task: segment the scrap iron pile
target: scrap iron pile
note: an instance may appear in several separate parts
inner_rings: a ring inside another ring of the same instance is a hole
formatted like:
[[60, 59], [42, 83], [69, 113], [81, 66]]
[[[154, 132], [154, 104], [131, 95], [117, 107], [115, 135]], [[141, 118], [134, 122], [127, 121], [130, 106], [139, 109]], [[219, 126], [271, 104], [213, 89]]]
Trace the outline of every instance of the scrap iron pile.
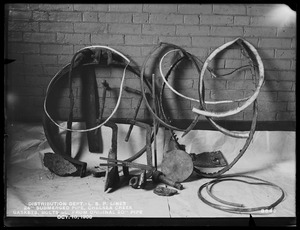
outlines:
[[[136, 189], [143, 188], [149, 183], [159, 184], [163, 183], [167, 186], [157, 186], [153, 193], [159, 195], [168, 196], [176, 194], [184, 188], [181, 182], [186, 181], [194, 171], [199, 177], [218, 178], [232, 167], [243, 155], [249, 146], [254, 135], [258, 111], [257, 98], [264, 81], [264, 69], [262, 61], [255, 47], [242, 38], [237, 38], [217, 48], [208, 56], [204, 62], [194, 55], [182, 48], [173, 44], [161, 43], [154, 47], [146, 58], [140, 70], [123, 54], [110, 47], [104, 46], [89, 46], [77, 51], [73, 57], [71, 63], [67, 65], [53, 77], [48, 86], [44, 102], [44, 110], [43, 125], [47, 139], [54, 153], [45, 155], [44, 162], [50, 170], [57, 174], [65, 165], [71, 164], [74, 171], [58, 174], [63, 176], [70, 175], [76, 175], [85, 176], [87, 164], [72, 157], [72, 132], [86, 133], [90, 152], [101, 152], [101, 127], [105, 126], [112, 129], [111, 147], [107, 158], [99, 157], [106, 162], [99, 165], [105, 167], [105, 171], [95, 171], [94, 176], [105, 176], [105, 183], [104, 190], [114, 191], [120, 183], [120, 166], [123, 170], [123, 175], [131, 187]], [[255, 88], [250, 96], [233, 100], [207, 101], [204, 97], [205, 93], [204, 78], [207, 73], [213, 79], [221, 78], [229, 74], [218, 75], [209, 65], [223, 51], [232, 46], [237, 46], [248, 61], [247, 65], [237, 68], [233, 72], [246, 69], [251, 71]], [[211, 152], [203, 152], [198, 154], [186, 152], [185, 146], [179, 143], [179, 138], [175, 135], [175, 131], [182, 132], [184, 136], [194, 129], [202, 114], [215, 129], [231, 137], [245, 139], [245, 144], [232, 161], [228, 162], [223, 153], [218, 150]], [[129, 129], [124, 141], [128, 142], [133, 126], [137, 126], [146, 130], [146, 145], [131, 157], [125, 160], [119, 160], [117, 156], [118, 137], [118, 127], [112, 118], [118, 109], [124, 91], [139, 97], [133, 119], [128, 119]], [[193, 108], [194, 118], [188, 127], [184, 128], [174, 126], [164, 105], [164, 94], [166, 87], [183, 100], [187, 100], [199, 104]], [[111, 90], [108, 79], [101, 82], [103, 90], [100, 103], [97, 88], [98, 88], [94, 69], [103, 67], [123, 68], [116, 105], [109, 116], [104, 117], [106, 93]], [[57, 122], [48, 110], [49, 98], [58, 81], [63, 78], [68, 79], [70, 109], [66, 127]], [[197, 98], [187, 96], [176, 90], [168, 80], [178, 66], [186, 61], [191, 63], [198, 73]], [[87, 113], [84, 118], [86, 129], [72, 129], [74, 103], [73, 78], [74, 72], [79, 72], [83, 83], [84, 108]], [[223, 118], [240, 113], [253, 104], [253, 116], [250, 131], [246, 132], [233, 131], [226, 129], [217, 123], [215, 118]], [[156, 136], [160, 127], [164, 127], [171, 134], [169, 148], [165, 150], [161, 164], [161, 170], [158, 170]], [[137, 90], [125, 85], [126, 70], [131, 72], [140, 79], [141, 90]], [[148, 124], [137, 120], [137, 115], [143, 102], [153, 118], [153, 124]], [[238, 106], [228, 110], [220, 112], [210, 111], [206, 106], [233, 104]], [[60, 130], [64, 130], [66, 134], [64, 145], [57, 145], [57, 136]], [[154, 60], [154, 69], [159, 68], [159, 74], [151, 73], [146, 73], [148, 64]], [[163, 63], [171, 55], [175, 60], [165, 72], [163, 68]], [[146, 153], [147, 164], [140, 164], [133, 162], [138, 158]], [[51, 164], [53, 156], [61, 158], [60, 164]], [[140, 170], [140, 174], [130, 174], [133, 168]], [[205, 169], [218, 169], [210, 171]]]

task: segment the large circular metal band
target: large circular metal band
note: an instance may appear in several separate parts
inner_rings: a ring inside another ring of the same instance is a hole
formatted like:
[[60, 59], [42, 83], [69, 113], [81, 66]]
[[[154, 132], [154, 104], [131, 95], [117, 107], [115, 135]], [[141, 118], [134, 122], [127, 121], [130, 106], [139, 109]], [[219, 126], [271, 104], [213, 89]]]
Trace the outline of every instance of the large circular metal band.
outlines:
[[[180, 93], [171, 86], [166, 79], [166, 77], [163, 72], [162, 69], [162, 63], [164, 59], [169, 53], [173, 52], [180, 51], [179, 49], [173, 49], [164, 54], [162, 58], [160, 59], [159, 66], [160, 75], [166, 85], [167, 85], [169, 89], [179, 96], [186, 99], [191, 101], [200, 102], [200, 100], [198, 99], [186, 96]], [[235, 102], [231, 100], [223, 100], [221, 101], [205, 101], [206, 104], [222, 104]], [[244, 101], [250, 98], [248, 96], [247, 98], [243, 98], [238, 100], [239, 101]]]
[[[159, 45], [155, 46], [145, 60], [142, 66], [140, 81], [141, 79], [141, 89], [144, 100], [146, 106], [150, 112], [159, 122], [161, 124], [165, 127], [173, 130], [182, 131], [191, 130], [190, 126], [186, 129], [181, 129], [177, 127], [171, 125], [162, 120], [152, 109], [146, 97], [146, 95], [144, 87], [144, 74], [146, 65], [148, 61], [155, 51], [157, 51], [162, 45], [166, 45], [170, 47], [174, 47], [176, 49], [180, 49], [184, 55], [188, 57], [188, 59], [192, 61], [200, 75], [200, 70], [195, 60], [192, 55], [191, 55], [183, 49], [175, 45], [168, 43], [160, 43]], [[193, 123], [191, 123], [192, 126], [196, 125]], [[198, 116], [199, 115], [195, 116], [198, 117]]]
[[[203, 67], [201, 71], [198, 90], [199, 98], [199, 100], [203, 102], [199, 104], [200, 109], [194, 108], [191, 110], [194, 112], [201, 115], [212, 117], [224, 117], [234, 115], [240, 112], [250, 105], [257, 97], [263, 84], [264, 80], [264, 69], [261, 58], [260, 57], [257, 51], [254, 46], [253, 46], [248, 42], [241, 38], [238, 38], [221, 46], [209, 55], [209, 56], [204, 63]], [[253, 53], [255, 56], [256, 60], [258, 64], [259, 76], [259, 81], [257, 86], [256, 89], [253, 94], [249, 99], [245, 101], [243, 105], [233, 110], [232, 110], [225, 112], [213, 112], [207, 111], [203, 108], [205, 108], [205, 102], [202, 97], [201, 95], [203, 88], [203, 82], [204, 74], [207, 68], [210, 61], [221, 51], [237, 42], [239, 45], [239, 42], [243, 42]]]
[[[57, 146], [56, 142], [53, 137], [53, 135], [54, 127], [59, 128], [61, 127], [54, 124], [50, 119], [47, 113], [43, 113], [43, 124], [46, 136], [51, 148], [53, 149], [55, 153], [62, 155], [71, 162], [76, 161], [77, 164], [86, 164], [86, 163], [78, 161], [67, 155]], [[53, 77], [48, 85], [47, 90], [46, 96], [48, 97], [52, 89], [55, 85], [57, 81], [67, 74], [69, 73], [70, 69], [70, 63], [66, 65]], [[147, 146], [145, 145], [144, 147], [132, 156], [129, 158], [125, 160], [127, 161], [133, 161], [142, 156], [145, 151], [147, 151]], [[128, 70], [132, 72], [138, 77], [140, 77], [140, 73], [134, 69], [134, 68], [129, 65]], [[148, 82], [145, 82], [145, 83], [147, 87], [151, 92], [151, 88]], [[154, 132], [153, 134], [152, 132], [150, 141], [153, 142], [154, 136]], [[47, 100], [45, 99], [44, 103], [47, 103]], [[98, 65], [93, 63], [92, 65], [93, 65], [97, 66]], [[73, 130], [76, 131], [78, 130]]]
[[[170, 73], [183, 58], [183, 57], [175, 61], [175, 62], [169, 69], [166, 75], [164, 75], [161, 69], [161, 62], [163, 61], [160, 61], [160, 68], [161, 76], [163, 80], [163, 84], [160, 95], [161, 105], [163, 100], [162, 95], [165, 85], [166, 85], [175, 93], [179, 96], [184, 98], [185, 99], [200, 102], [202, 101], [198, 100], [188, 97], [179, 93], [179, 92], [172, 88], [167, 79]], [[247, 138], [249, 137], [249, 133], [242, 132], [238, 131], [231, 131], [226, 129], [219, 125], [210, 117], [205, 116], [207, 117], [205, 118], [218, 130], [226, 135], [237, 138]], [[181, 136], [184, 136], [195, 126], [199, 119], [200, 114], [194, 118], [194, 119], [189, 127], [185, 130], [183, 135]], [[204, 87], [203, 86], [201, 96], [203, 97], [205, 94], [204, 89], [206, 88]], [[161, 106], [162, 115], [163, 115], [165, 119], [166, 121], [166, 117], [163, 111], [163, 106]], [[219, 103], [226, 103], [226, 101], [219, 101]], [[170, 51], [166, 53], [167, 55]], [[165, 57], [165, 56], [166, 55], [162, 56]], [[175, 49], [178, 50], [180, 49]], [[175, 50], [170, 50], [173, 51]]]
[[172, 52], [181, 51], [181, 49], [175, 49], [171, 50], [165, 53], [160, 60], [159, 65], [159, 67], [160, 75], [165, 85], [166, 84], [170, 90], [179, 96], [183, 98], [188, 100], [193, 101], [199, 102], [199, 100], [197, 99], [195, 99], [191, 97], [186, 96], [180, 93], [171, 86], [166, 79], [166, 78], [162, 70], [162, 63], [164, 59], [168, 54]]
[[76, 52], [74, 56], [83, 51], [84, 50], [89, 49], [93, 50], [94, 49], [107, 49], [111, 51], [112, 51], [120, 56], [126, 61], [128, 62], [124, 69], [122, 78], [120, 86], [120, 90], [118, 98], [116, 105], [114, 109], [110, 115], [105, 121], [98, 125], [92, 128], [86, 129], [75, 130], [70, 128], [66, 128], [58, 124], [50, 115], [47, 110], [47, 101], [49, 93], [50, 87], [57, 79], [65, 69], [70, 67], [70, 64], [67, 65], [52, 78], [46, 90], [46, 95], [44, 101], [44, 111], [47, 116], [51, 121], [54, 124], [61, 129], [68, 131], [77, 132], [86, 132], [95, 130], [99, 128], [109, 121], [113, 116], [117, 110], [119, 106], [121, 99], [123, 90], [123, 86], [125, 79], [125, 74], [126, 70], [129, 65], [130, 61], [127, 57], [118, 51], [109, 47], [105, 46], [91, 46], [81, 49]]
[[[230, 131], [224, 128], [219, 125], [210, 117], [208, 117], [209, 122], [217, 129], [221, 132], [229, 136], [237, 138], [248, 138], [250, 134], [250, 133], [241, 132], [237, 131]], [[259, 75], [259, 81], [258, 86], [256, 89], [257, 94], [255, 97], [256, 99], [263, 83], [264, 79], [263, 65], [261, 60], [257, 52], [256, 51], [255, 56], [259, 59], [258, 61], [260, 70]], [[202, 107], [205, 111], [205, 102], [202, 95], [201, 94], [203, 95], [204, 85], [204, 78], [202, 81], [202, 90], [200, 87], [198, 88], [199, 98], [203, 103], [202, 102]], [[227, 46], [222, 49], [224, 49], [234, 43], [238, 41], [238, 39], [236, 39], [231, 43], [227, 44]], [[249, 103], [253, 103], [249, 100], [255, 95], [253, 93], [252, 97], [247, 100], [248, 102]], [[248, 44], [254, 49], [255, 49], [249, 42]], [[215, 53], [214, 57], [216, 55]]]
[[[160, 92], [159, 98], [160, 100], [160, 111], [163, 118], [167, 121], [169, 120], [166, 115], [164, 111], [163, 104], [163, 94], [165, 87], [165, 82], [163, 82]], [[182, 137], [188, 133], [188, 132], [192, 130], [199, 120], [200, 115], [196, 115], [195, 117], [187, 129], [185, 129], [183, 134]], [[176, 66], [178, 64], [179, 64], [182, 59], [186, 57], [184, 56], [175, 61], [169, 69], [167, 73], [164, 77], [167, 82], [169, 76], [171, 72]]]

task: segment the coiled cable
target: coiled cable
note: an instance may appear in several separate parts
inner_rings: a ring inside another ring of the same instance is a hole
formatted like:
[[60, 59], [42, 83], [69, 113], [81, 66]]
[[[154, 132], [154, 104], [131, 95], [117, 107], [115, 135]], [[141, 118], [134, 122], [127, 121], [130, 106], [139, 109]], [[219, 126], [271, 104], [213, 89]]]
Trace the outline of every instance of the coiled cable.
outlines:
[[[251, 176], [243, 175], [225, 175], [204, 184], [199, 188], [198, 193], [198, 198], [206, 204], [217, 209], [228, 212], [233, 213], [243, 214], [244, 213], [248, 214], [254, 212], [260, 211], [261, 214], [267, 214], [271, 212], [264, 212], [264, 210], [272, 210], [281, 202], [282, 202], [285, 196], [285, 193], [283, 189], [277, 185], [268, 181]], [[226, 201], [217, 197], [217, 196], [212, 193], [212, 188], [217, 184], [224, 181], [234, 181], [254, 185], [269, 186], [278, 190], [282, 193], [277, 200], [272, 203], [268, 205], [253, 207], [247, 207], [243, 204], [235, 203]], [[212, 198], [221, 203], [221, 204], [214, 203], [210, 201], [203, 197], [202, 191], [205, 187], [208, 195]], [[236, 177], [240, 177], [254, 180], [259, 182], [251, 182], [246, 180], [238, 179]]]

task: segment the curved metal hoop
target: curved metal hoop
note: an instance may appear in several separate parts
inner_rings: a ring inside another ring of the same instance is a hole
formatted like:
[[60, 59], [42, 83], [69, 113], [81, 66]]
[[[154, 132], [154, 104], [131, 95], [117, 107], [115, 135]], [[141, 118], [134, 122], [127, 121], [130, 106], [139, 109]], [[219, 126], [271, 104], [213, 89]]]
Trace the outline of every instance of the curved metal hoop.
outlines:
[[[195, 101], [202, 103], [204, 102], [204, 99], [202, 97], [204, 97], [205, 92], [204, 91], [205, 88], [203, 86], [201, 94], [202, 101], [200, 100], [189, 97], [183, 95], [177, 91], [169, 84], [167, 79], [170, 73], [176, 66], [185, 56], [179, 59], [171, 66], [166, 75], [164, 75], [161, 66], [163, 58], [165, 58], [168, 53], [176, 51], [181, 51], [181, 49], [175, 49], [169, 51], [161, 58], [159, 66], [160, 70], [161, 77], [163, 80], [163, 84], [160, 96], [161, 104], [162, 102], [162, 92], [166, 84], [174, 93], [183, 98], [188, 100]], [[237, 138], [247, 138], [249, 137], [249, 133], [242, 132], [238, 131], [231, 131], [226, 129], [219, 125], [210, 117], [206, 116], [206, 117], [211, 124], [218, 130], [226, 135]], [[193, 121], [191, 125], [185, 130], [183, 135], [182, 136], [186, 135], [195, 125], [198, 121], [200, 116], [196, 116]], [[218, 101], [217, 103], [209, 101], [205, 101], [206, 104], [207, 103], [211, 104], [224, 103], [229, 103], [233, 101]], [[163, 113], [163, 109], [161, 109], [163, 117], [164, 116], [165, 118], [165, 114]], [[243, 100], [247, 100], [248, 98], [244, 99], [240, 99]]]
[[220, 170], [216, 172], [212, 173], [206, 173], [202, 172], [198, 169], [195, 167], [194, 166], [194, 171], [199, 175], [203, 177], [214, 178], [212, 177], [217, 177], [224, 173], [233, 167], [237, 161], [241, 158], [247, 149], [251, 142], [253, 138], [255, 131], [256, 124], [257, 120], [258, 111], [257, 100], [255, 100], [253, 104], [253, 115], [250, 132], [249, 131], [249, 135], [247, 138], [243, 147], [235, 158], [231, 163]]
[[[165, 121], [160, 118], [152, 109], [147, 99], [144, 87], [144, 82], [145, 82], [144, 78], [145, 68], [148, 61], [153, 54], [163, 45], [164, 45], [178, 49], [182, 51], [183, 55], [187, 57], [188, 59], [192, 61], [200, 75], [200, 69], [196, 62], [195, 58], [190, 54], [183, 49], [173, 44], [167, 43], [160, 43], [160, 44], [153, 48], [153, 49], [147, 57], [144, 62], [142, 66], [140, 81], [141, 79], [141, 87], [142, 93], [144, 100], [146, 106], [152, 115], [153, 116], [159, 121], [159, 123], [163, 125], [163, 126], [172, 130], [182, 131], [186, 132], [190, 130], [194, 127], [196, 122], [192, 122], [189, 127], [185, 129], [181, 129], [177, 127], [171, 125]], [[194, 121], [196, 121], [198, 119], [199, 115], [196, 115]]]
[[51, 121], [54, 124], [61, 129], [68, 131], [77, 132], [86, 132], [95, 130], [99, 128], [109, 121], [113, 116], [117, 110], [121, 101], [122, 94], [123, 90], [123, 86], [125, 79], [125, 74], [126, 70], [129, 65], [130, 61], [127, 57], [118, 51], [109, 47], [105, 46], [90, 46], [79, 50], [74, 56], [79, 53], [85, 50], [90, 49], [100, 49], [98, 48], [104, 49], [102, 48], [107, 49], [114, 52], [120, 56], [126, 61], [128, 62], [124, 69], [122, 78], [120, 86], [120, 90], [118, 98], [116, 105], [114, 109], [110, 115], [105, 121], [98, 125], [92, 128], [86, 129], [75, 130], [70, 128], [66, 128], [58, 124], [50, 115], [47, 110], [47, 101], [49, 93], [51, 87], [54, 83], [56, 81], [61, 77], [61, 73], [67, 70], [65, 69], [70, 67], [71, 64], [67, 64], [64, 68], [55, 75], [50, 82], [46, 90], [46, 95], [44, 101], [44, 111], [47, 116]]
[[[264, 81], [264, 67], [262, 63], [262, 61], [255, 47], [245, 40], [241, 38], [237, 38], [230, 42], [226, 43], [215, 50], [211, 53], [204, 63], [201, 71], [198, 90], [199, 96], [199, 100], [202, 101], [200, 108], [201, 109], [193, 108], [192, 111], [194, 112], [201, 115], [212, 117], [224, 117], [234, 115], [240, 112], [246, 108], [256, 100], [256, 98], [257, 98]], [[204, 74], [207, 68], [210, 61], [220, 52], [235, 43], [237, 43], [244, 48], [241, 44], [245, 44], [251, 51], [254, 55], [258, 64], [259, 76], [259, 81], [257, 86], [256, 89], [251, 97], [244, 102], [241, 106], [236, 108], [236, 109], [225, 112], [211, 112], [201, 108], [205, 107], [205, 102], [201, 94], [203, 91], [203, 82]]]
[[[159, 66], [160, 75], [164, 82], [168, 87], [169, 89], [179, 96], [183, 98], [191, 101], [200, 102], [200, 100], [198, 99], [186, 96], [180, 93], [171, 86], [168, 82], [164, 73], [163, 72], [162, 67], [162, 63], [164, 59], [168, 54], [172, 52], [181, 51], [180, 49], [173, 49], [164, 54], [162, 58], [160, 59]], [[231, 103], [234, 101], [228, 100], [223, 100], [221, 101], [205, 101], [206, 104], [218, 104]], [[244, 101], [248, 99], [248, 96], [247, 98], [240, 99], [237, 101]], [[173, 65], [172, 66], [173, 68]]]
[[[73, 162], [77, 165], [82, 165], [84, 170], [82, 170], [81, 175], [82, 177], [85, 173], [85, 169], [87, 165], [85, 162], [79, 161], [64, 153], [63, 149], [57, 144], [55, 139], [53, 135], [54, 132], [58, 133], [58, 128], [62, 128], [64, 130], [76, 132], [87, 132], [99, 128], [99, 126], [89, 129], [75, 130], [66, 128], [58, 124], [54, 120], [50, 115], [46, 109], [44, 109], [43, 120], [43, 125], [47, 139], [51, 148], [52, 148], [54, 152], [63, 156], [67, 161]], [[70, 64], [65, 65], [51, 80], [47, 87], [46, 96], [44, 100], [44, 108], [47, 108], [47, 103], [48, 97], [56, 82], [64, 76], [70, 71]], [[133, 161], [143, 155], [144, 152], [149, 151], [146, 144], [145, 146], [132, 156], [125, 161]], [[128, 70], [134, 73], [138, 77], [140, 77], [140, 73], [136, 70], [128, 63], [126, 66]], [[94, 48], [106, 48], [113, 51], [110, 47], [102, 46], [91, 46]], [[148, 142], [152, 142], [154, 134], [153, 133], [148, 137], [147, 135]], [[129, 59], [122, 54], [116, 51], [116, 53], [129, 62]], [[151, 91], [151, 87], [147, 81], [146, 84], [147, 88]], [[101, 126], [106, 124], [109, 119], [105, 119], [107, 120], [101, 124]], [[122, 90], [124, 86], [120, 85], [120, 91]], [[92, 47], [87, 47], [81, 50], [83, 50]], [[118, 94], [120, 99], [121, 92]], [[123, 80], [125, 75], [123, 75], [122, 82]], [[92, 65], [98, 66], [93, 63]], [[122, 66], [123, 68], [123, 63]]]

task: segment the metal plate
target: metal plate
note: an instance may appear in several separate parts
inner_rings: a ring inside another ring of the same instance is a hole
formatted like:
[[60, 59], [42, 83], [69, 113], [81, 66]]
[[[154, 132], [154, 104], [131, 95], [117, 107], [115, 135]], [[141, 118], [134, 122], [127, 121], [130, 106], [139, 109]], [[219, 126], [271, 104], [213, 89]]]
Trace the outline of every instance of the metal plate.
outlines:
[[162, 161], [161, 168], [162, 173], [167, 177], [171, 179], [176, 182], [182, 182], [184, 181], [192, 174], [193, 170], [193, 163], [192, 159], [189, 154], [184, 151], [180, 150], [171, 150], [173, 151], [166, 152]]
[[207, 152], [203, 152], [195, 155], [193, 162], [195, 167], [215, 168], [218, 167], [224, 167], [228, 165], [228, 163], [222, 152], [218, 150], [218, 151]]

